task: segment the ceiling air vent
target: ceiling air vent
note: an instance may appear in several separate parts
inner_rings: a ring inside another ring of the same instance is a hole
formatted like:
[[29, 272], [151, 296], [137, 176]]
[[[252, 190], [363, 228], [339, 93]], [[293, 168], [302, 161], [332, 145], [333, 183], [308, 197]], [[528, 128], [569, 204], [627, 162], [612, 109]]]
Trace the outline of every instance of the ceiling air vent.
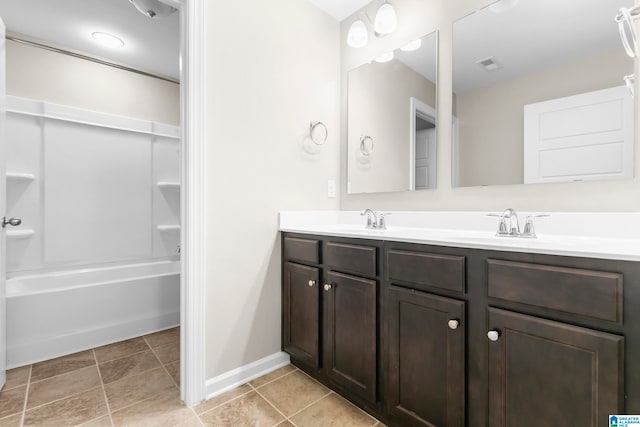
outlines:
[[492, 56], [475, 62], [478, 65], [486, 71], [491, 72], [491, 71], [495, 71], [504, 67]]

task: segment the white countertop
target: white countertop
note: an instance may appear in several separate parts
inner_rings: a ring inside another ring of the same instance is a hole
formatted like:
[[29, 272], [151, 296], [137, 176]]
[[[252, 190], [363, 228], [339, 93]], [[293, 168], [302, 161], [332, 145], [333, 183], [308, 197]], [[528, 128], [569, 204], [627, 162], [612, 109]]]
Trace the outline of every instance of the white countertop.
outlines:
[[[387, 230], [365, 230], [365, 220], [358, 211], [286, 211], [280, 213], [280, 230], [286, 232], [381, 240], [492, 250], [635, 261], [640, 261], [640, 213], [578, 213], [550, 212], [548, 217], [534, 219], [537, 239], [494, 236], [498, 226], [498, 218], [487, 216], [487, 212], [392, 212], [387, 218]], [[522, 230], [528, 213], [518, 213]]]

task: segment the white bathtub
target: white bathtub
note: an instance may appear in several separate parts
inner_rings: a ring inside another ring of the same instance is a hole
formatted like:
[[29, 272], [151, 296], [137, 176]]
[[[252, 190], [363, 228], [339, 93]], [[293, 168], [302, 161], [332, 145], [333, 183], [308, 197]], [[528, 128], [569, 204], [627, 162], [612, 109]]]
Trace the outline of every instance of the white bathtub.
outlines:
[[10, 277], [7, 281], [7, 367], [12, 368], [111, 343], [179, 325], [179, 275], [180, 261], [162, 261], [95, 268], [87, 268], [42, 274]]

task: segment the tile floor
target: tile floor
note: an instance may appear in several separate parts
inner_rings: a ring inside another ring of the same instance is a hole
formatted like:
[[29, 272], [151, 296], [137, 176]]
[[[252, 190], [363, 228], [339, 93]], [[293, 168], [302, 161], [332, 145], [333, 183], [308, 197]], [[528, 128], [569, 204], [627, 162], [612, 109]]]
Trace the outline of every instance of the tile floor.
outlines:
[[8, 371], [6, 385], [0, 393], [0, 427], [41, 426], [211, 426], [230, 427], [251, 426], [312, 427], [329, 426], [352, 427], [383, 425], [293, 366], [288, 365], [192, 408], [183, 405], [179, 397], [179, 328], [168, 330]]

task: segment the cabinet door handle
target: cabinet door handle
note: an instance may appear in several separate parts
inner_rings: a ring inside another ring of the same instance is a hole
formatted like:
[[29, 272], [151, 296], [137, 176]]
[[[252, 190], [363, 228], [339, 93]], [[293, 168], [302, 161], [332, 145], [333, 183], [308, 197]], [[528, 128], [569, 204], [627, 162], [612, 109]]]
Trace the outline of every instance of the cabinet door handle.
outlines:
[[329, 284], [325, 284], [324, 286], [324, 290], [327, 291], [329, 291], [332, 287], [333, 286]]
[[490, 330], [489, 332], [488, 330], [487, 336], [489, 340], [494, 342], [498, 340], [500, 336], [500, 332], [497, 330]]
[[455, 330], [459, 327], [460, 323], [459, 320], [455, 319], [452, 319], [448, 321], [448, 327], [453, 330]]
[[308, 282], [308, 286], [311, 287], [313, 287], [316, 283], [316, 281], [314, 280], [309, 280]]

